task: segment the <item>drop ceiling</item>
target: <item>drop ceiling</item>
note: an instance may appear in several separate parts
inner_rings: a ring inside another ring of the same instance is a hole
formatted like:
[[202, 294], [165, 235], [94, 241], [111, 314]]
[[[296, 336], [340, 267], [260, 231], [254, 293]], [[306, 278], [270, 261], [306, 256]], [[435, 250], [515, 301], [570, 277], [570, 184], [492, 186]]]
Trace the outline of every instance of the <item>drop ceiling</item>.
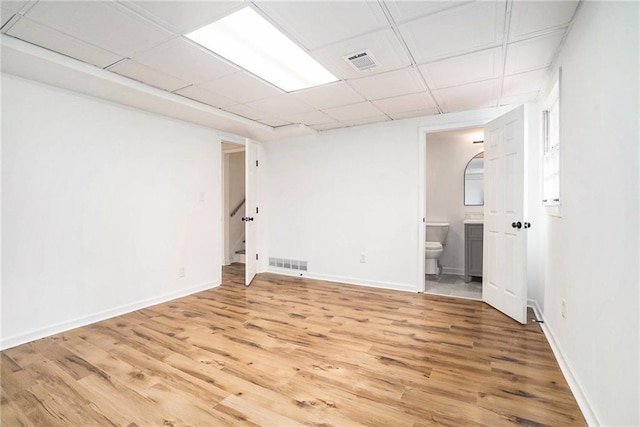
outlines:
[[[578, 6], [579, 1], [340, 1], [40, 1], [2, 1], [0, 13], [3, 34], [66, 56], [119, 75], [224, 112], [225, 117], [241, 117], [274, 129], [300, 124], [317, 131], [406, 118], [521, 103], [535, 100], [569, 28]], [[338, 82], [288, 94], [186, 39], [184, 35], [244, 7], [251, 7], [280, 29], [338, 78]], [[365, 50], [372, 54], [378, 66], [365, 71], [357, 71], [343, 57]]]

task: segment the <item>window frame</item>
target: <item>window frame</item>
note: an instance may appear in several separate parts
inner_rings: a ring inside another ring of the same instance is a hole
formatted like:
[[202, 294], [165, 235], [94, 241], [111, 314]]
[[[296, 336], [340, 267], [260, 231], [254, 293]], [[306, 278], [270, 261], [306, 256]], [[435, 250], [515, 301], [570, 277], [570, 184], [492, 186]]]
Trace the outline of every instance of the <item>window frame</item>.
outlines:
[[[560, 94], [561, 82], [561, 69], [559, 69], [553, 84], [543, 105], [542, 114], [542, 142], [543, 146], [541, 163], [542, 177], [542, 205], [548, 215], [562, 217], [562, 202], [563, 198], [562, 183], [562, 145], [561, 122], [561, 98]], [[555, 183], [552, 176], [556, 174]], [[548, 187], [553, 184], [553, 188]]]

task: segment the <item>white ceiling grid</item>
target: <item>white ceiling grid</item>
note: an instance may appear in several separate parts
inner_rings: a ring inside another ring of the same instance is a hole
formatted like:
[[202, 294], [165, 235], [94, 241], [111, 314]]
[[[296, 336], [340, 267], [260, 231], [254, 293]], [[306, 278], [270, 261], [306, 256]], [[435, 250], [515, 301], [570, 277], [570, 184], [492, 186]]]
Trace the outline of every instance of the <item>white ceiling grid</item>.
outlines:
[[[427, 115], [526, 102], [535, 99], [566, 34], [578, 5], [578, 1], [403, 1], [159, 1], [1, 1], [2, 33], [167, 91], [273, 127], [301, 124], [321, 130]], [[252, 7], [301, 46], [338, 78], [338, 82], [289, 94], [252, 75], [185, 38], [185, 34], [247, 6]], [[351, 67], [342, 57], [366, 49], [370, 51], [379, 65], [363, 73]]]

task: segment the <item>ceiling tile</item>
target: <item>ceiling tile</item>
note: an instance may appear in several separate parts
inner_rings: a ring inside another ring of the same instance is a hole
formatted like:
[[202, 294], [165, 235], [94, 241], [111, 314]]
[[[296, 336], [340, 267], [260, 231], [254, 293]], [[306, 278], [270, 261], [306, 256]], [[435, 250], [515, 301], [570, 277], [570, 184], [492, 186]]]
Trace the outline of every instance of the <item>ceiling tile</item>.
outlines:
[[315, 1], [270, 1], [257, 3], [257, 6], [273, 21], [309, 50], [314, 50], [320, 47], [346, 39], [387, 26], [388, 22], [382, 10], [377, 2], [351, 1], [337, 2]]
[[352, 104], [365, 101], [363, 97], [358, 94], [344, 82], [339, 82], [295, 92], [292, 95], [304, 102], [319, 109], [324, 109], [343, 105]]
[[246, 5], [244, 1], [182, 1], [129, 1], [122, 3], [125, 7], [129, 8], [146, 17], [153, 20], [175, 32], [186, 32], [197, 29], [218, 19]]
[[498, 96], [498, 79], [473, 83], [435, 91], [433, 93], [440, 106], [447, 112], [456, 112], [497, 106]]
[[420, 92], [426, 89], [420, 79], [415, 69], [411, 68], [404, 69], [390, 72], [359, 79], [349, 80], [348, 84], [367, 99], [372, 100]]
[[489, 2], [478, 2], [437, 13], [399, 26], [400, 31], [404, 38], [408, 47], [417, 63], [422, 63], [435, 59], [478, 50], [484, 48], [495, 47], [502, 44], [504, 20], [504, 2]]
[[133, 60], [126, 60], [113, 65], [107, 69], [111, 71], [147, 84], [156, 87], [169, 91], [173, 91], [177, 89], [182, 88], [189, 85], [190, 83], [150, 68]]
[[419, 66], [419, 68], [431, 90], [438, 89], [499, 77], [502, 71], [502, 48], [500, 47], [460, 56]]
[[511, 76], [505, 77], [503, 81], [502, 97], [510, 97], [525, 94], [537, 92], [539, 91], [542, 84], [545, 80], [550, 69], [546, 68], [529, 72], [518, 74]]
[[418, 110], [399, 113], [392, 113], [388, 115], [394, 120], [399, 120], [409, 118], [428, 116], [436, 114], [437, 112], [430, 109], [423, 110]]
[[510, 96], [505, 97], [505, 96], [501, 97], [499, 105], [501, 106], [508, 105], [518, 105], [526, 103], [535, 101], [537, 99], [539, 92], [535, 92], [533, 93], [524, 94], [520, 95]]
[[267, 119], [263, 119], [259, 120], [259, 122], [268, 126], [275, 127], [285, 126], [291, 124], [290, 122], [277, 118], [265, 118]]
[[431, 110], [433, 114], [438, 111], [434, 104], [430, 95], [425, 92], [421, 93], [418, 93], [372, 101], [373, 104], [386, 114], [400, 113], [418, 110]]
[[14, 12], [7, 9], [1, 8], [0, 9], [0, 27], [3, 27], [15, 14]]
[[122, 59], [122, 57], [115, 54], [91, 45], [44, 26], [31, 21], [23, 17], [7, 31], [7, 34], [28, 42], [63, 54], [68, 56], [103, 68]]
[[284, 94], [282, 90], [276, 88], [246, 72], [239, 72], [210, 81], [204, 83], [200, 85], [205, 88], [219, 94], [237, 101], [236, 103], [245, 103], [279, 95]]
[[177, 38], [158, 46], [134, 58], [135, 60], [152, 68], [155, 68], [176, 77], [194, 84], [205, 82], [240, 71], [238, 68], [218, 58], [208, 51], [182, 38]]
[[389, 117], [385, 115], [378, 115], [380, 116], [376, 116], [359, 119], [355, 119], [350, 121], [342, 122], [347, 126], [358, 126], [363, 125], [383, 122], [387, 121], [391, 121]]
[[189, 86], [175, 91], [174, 93], [203, 103], [215, 107], [221, 108], [236, 104], [234, 100], [224, 97], [197, 86]]
[[126, 10], [114, 2], [88, 1], [39, 1], [27, 12], [26, 16], [31, 19], [81, 40], [122, 56], [131, 57], [136, 53], [150, 48], [159, 43], [169, 38], [171, 34], [167, 31]]
[[20, 12], [25, 5], [30, 2], [28, 0], [20, 1], [10, 1], [2, 0], [1, 4], [3, 9], [14, 12]]
[[[336, 76], [341, 79], [352, 78], [357, 78], [369, 75], [397, 69], [410, 65], [410, 61], [394, 32], [390, 28], [357, 37], [313, 51], [312, 56]], [[377, 67], [364, 71], [357, 71], [342, 57], [368, 49], [378, 64]]]
[[273, 116], [284, 116], [298, 114], [313, 111], [315, 108], [297, 99], [289, 94], [288, 94], [278, 96], [257, 101], [246, 104], [250, 107], [263, 111], [268, 111]]
[[529, 36], [533, 34], [562, 26], [568, 25], [574, 15], [579, 2], [578, 0], [566, 0], [562, 1], [514, 1], [511, 16], [510, 41]]
[[403, 23], [406, 21], [421, 17], [454, 7], [457, 7], [464, 4], [464, 1], [390, 1], [384, 2], [397, 24]]
[[563, 31], [550, 34], [507, 45], [507, 55], [505, 67], [505, 73], [507, 75], [543, 67], [550, 65], [557, 51], [564, 36]]
[[283, 117], [287, 120], [292, 123], [300, 123], [304, 124], [308, 126], [315, 125], [331, 123], [336, 122], [333, 118], [324, 113], [320, 111], [311, 111], [311, 112], [293, 115], [290, 115]]
[[332, 123], [314, 125], [308, 126], [317, 131], [322, 131], [346, 127], [343, 123], [338, 122], [334, 122]]
[[239, 105], [235, 105], [223, 108], [224, 110], [237, 115], [253, 120], [261, 120], [266, 119], [273, 116], [267, 113], [243, 104]]
[[345, 122], [372, 117], [378, 117], [382, 115], [381, 111], [369, 102], [360, 103], [344, 106], [336, 107], [324, 110], [324, 112], [339, 121]]

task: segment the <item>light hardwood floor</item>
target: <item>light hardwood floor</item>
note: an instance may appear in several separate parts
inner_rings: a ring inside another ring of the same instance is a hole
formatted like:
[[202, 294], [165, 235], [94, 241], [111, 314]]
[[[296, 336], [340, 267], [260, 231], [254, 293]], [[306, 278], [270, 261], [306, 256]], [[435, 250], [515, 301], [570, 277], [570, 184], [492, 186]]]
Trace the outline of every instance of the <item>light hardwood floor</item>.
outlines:
[[528, 425], [568, 426], [586, 424], [537, 323], [522, 326], [480, 302], [476, 301], [375, 289], [266, 274], [259, 275], [248, 289], [242, 285], [242, 265], [225, 267], [220, 287], [6, 350], [1, 353], [1, 426], [29, 425], [46, 426], [196, 426], [240, 425], [281, 426], [299, 425], [330, 426]]

